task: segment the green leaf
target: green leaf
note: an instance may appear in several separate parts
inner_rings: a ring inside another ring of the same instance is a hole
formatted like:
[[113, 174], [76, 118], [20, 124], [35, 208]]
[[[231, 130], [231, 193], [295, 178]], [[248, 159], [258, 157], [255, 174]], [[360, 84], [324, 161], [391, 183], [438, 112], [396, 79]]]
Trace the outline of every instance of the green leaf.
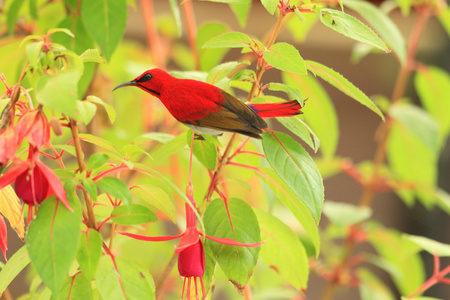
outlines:
[[360, 89], [355, 86], [340, 74], [333, 70], [319, 63], [311, 61], [306, 61], [307, 66], [310, 71], [315, 75], [320, 77], [341, 91], [355, 100], [359, 102], [370, 109], [376, 113], [384, 120], [384, 116], [378, 108]]
[[385, 264], [389, 267], [386, 269], [390, 274], [394, 282], [402, 295], [409, 295], [422, 285], [425, 279], [425, 272], [423, 264], [419, 254], [419, 247], [413, 242], [403, 238], [399, 232], [382, 228], [371, 230], [368, 237]]
[[438, 148], [438, 125], [426, 112], [419, 108], [409, 104], [403, 103], [396, 103], [390, 107], [389, 112], [390, 115], [403, 126], [404, 126], [406, 130], [417, 137], [424, 145], [428, 147], [430, 151], [437, 152]]
[[71, 201], [70, 205], [75, 210], [71, 213], [62, 203], [53, 196], [42, 202], [36, 215], [36, 219], [32, 220], [26, 236], [26, 244], [31, 262], [35, 269], [46, 285], [55, 295], [59, 292], [64, 282], [77, 253], [81, 226], [81, 216], [79, 204], [75, 201]]
[[173, 154], [178, 152], [186, 146], [186, 139], [184, 135], [185, 134], [181, 134], [176, 137], [170, 141], [160, 147], [151, 153], [152, 157], [153, 157], [153, 161], [158, 162], [167, 157]]
[[413, 242], [432, 255], [437, 255], [440, 257], [446, 257], [450, 256], [450, 245], [448, 244], [441, 243], [426, 237], [419, 236], [406, 234], [403, 234], [403, 237]]
[[97, 97], [90, 95], [92, 96], [88, 96], [86, 100], [87, 101], [97, 104], [104, 107], [107, 113], [109, 119], [111, 123], [114, 123], [116, 118], [116, 113], [114, 108], [110, 105], [104, 102], [104, 101]]
[[[91, 143], [100, 147], [108, 151], [111, 155], [113, 157], [121, 161], [125, 155], [120, 151], [119, 151], [115, 145], [108, 141], [99, 137], [89, 134], [79, 134], [79, 137], [84, 141]], [[128, 162], [123, 162], [126, 163]]]
[[63, 33], [73, 38], [75, 37], [73, 33], [67, 28], [53, 28], [47, 31], [47, 35], [53, 35], [55, 33]]
[[179, 5], [177, 0], [169, 0], [170, 5], [172, 13], [174, 17], [178, 33], [177, 36], [180, 37], [182, 33], [182, 27], [180, 10]]
[[156, 132], [151, 132], [143, 134], [142, 135], [138, 137], [138, 141], [144, 140], [146, 139], [154, 141], [157, 141], [161, 143], [166, 143], [174, 139], [175, 137], [174, 135], [166, 133]]
[[108, 161], [109, 157], [107, 154], [98, 152], [96, 153], [95, 153], [90, 156], [86, 165], [86, 169], [91, 170], [97, 169], [101, 167]]
[[249, 13], [251, 9], [252, 3], [253, 2], [248, 2], [246, 3], [229, 3], [230, 7], [237, 19], [241, 28], [243, 28], [246, 26]]
[[425, 68], [420, 68], [416, 74], [414, 82], [416, 90], [420, 98], [422, 104], [428, 112], [439, 124], [439, 145], [443, 145], [450, 131], [450, 119], [447, 114], [450, 110], [450, 102], [448, 100], [450, 81], [450, 77], [448, 73], [441, 69], [433, 66], [429, 66]]
[[410, 10], [413, 4], [413, 0], [397, 0], [396, 2], [398, 3], [401, 10], [403, 16], [408, 16], [410, 12]]
[[97, 181], [97, 183], [98, 187], [104, 192], [115, 198], [116, 198], [122, 201], [128, 206], [132, 205], [131, 193], [127, 185], [123, 182], [117, 178], [111, 177], [104, 177]]
[[447, 35], [450, 36], [450, 7], [446, 6], [448, 7], [440, 7], [439, 10], [438, 19], [440, 22], [442, 26], [446, 31]]
[[[287, 28], [293, 37], [293, 38], [296, 43], [303, 43], [314, 25], [316, 24], [319, 19], [318, 13], [306, 13], [302, 14], [296, 9], [295, 11], [297, 18], [290, 18], [287, 23]], [[298, 18], [300, 13], [303, 17], [302, 19]], [[304, 23], [303, 19], [305, 19], [307, 23]], [[308, 0], [303, 2], [308, 3]]]
[[337, 32], [357, 41], [365, 43], [380, 49], [386, 52], [390, 51], [383, 41], [367, 26], [354, 17], [347, 14], [341, 11], [326, 8], [320, 10], [320, 20], [323, 24]]
[[66, 34], [57, 32], [53, 34], [52, 38], [53, 42], [60, 44], [73, 51], [77, 54], [81, 54], [87, 50], [94, 47], [94, 43], [92, 39], [86, 30], [82, 20], [80, 17], [73, 14], [71, 14], [59, 24], [58, 23], [58, 27], [63, 28], [67, 28], [74, 33], [74, 37]]
[[241, 48], [250, 46], [252, 42], [250, 38], [246, 34], [239, 32], [227, 32], [216, 36], [215, 36], [210, 39], [203, 44], [202, 48]]
[[[306, 101], [305, 105], [302, 109], [303, 114], [302, 116], [317, 136], [320, 141], [320, 151], [327, 160], [333, 157], [336, 150], [339, 136], [339, 129], [337, 117], [333, 104], [326, 92], [313, 76], [303, 76], [295, 74], [291, 74], [283, 73], [283, 81], [288, 85], [296, 88], [302, 91], [304, 96], [311, 100]], [[284, 118], [285, 121], [292, 118]], [[315, 143], [317, 148], [319, 145]], [[294, 133], [298, 135], [295, 131]]]
[[318, 230], [315, 221], [306, 205], [303, 202], [272, 169], [260, 167], [262, 174], [258, 174], [259, 176], [264, 182], [273, 192], [278, 200], [282, 202], [292, 213], [297, 219], [304, 229], [313, 243], [316, 255], [318, 257], [320, 250], [320, 242]]
[[132, 189], [132, 193], [139, 197], [144, 201], [149, 204], [153, 207], [167, 215], [174, 223], [176, 222], [174, 205], [172, 200], [166, 192], [161, 188], [155, 185], [149, 184], [143, 184], [136, 186]]
[[105, 63], [105, 61], [101, 56], [97, 49], [88, 49], [80, 55], [80, 59], [81, 58], [83, 62], [92, 62], [101, 63]]
[[94, 300], [94, 294], [92, 288], [91, 283], [82, 273], [76, 275], [73, 277], [67, 277], [66, 281], [62, 290], [55, 298], [52, 294], [52, 299], [59, 300], [64, 300], [68, 299], [75, 300]]
[[345, 0], [344, 3], [346, 7], [348, 7], [357, 12], [377, 31], [387, 44], [391, 46], [392, 49], [395, 53], [403, 65], [405, 64], [406, 56], [406, 48], [404, 40], [402, 35], [398, 28], [392, 20], [388, 17], [386, 13], [376, 6], [369, 2], [361, 1], [349, 0]]
[[98, 195], [97, 190], [97, 186], [94, 181], [90, 178], [84, 178], [82, 182], [83, 186], [86, 191], [91, 197], [92, 199], [96, 200]]
[[[227, 202], [228, 206], [226, 208], [222, 199], [216, 199], [209, 204], [204, 214], [203, 220], [205, 225], [207, 235], [212, 237], [227, 238], [231, 239], [244, 243], [258, 243], [261, 241], [259, 225], [255, 214], [250, 206], [240, 199], [230, 198]], [[237, 289], [242, 290], [249, 279], [257, 262], [260, 247], [242, 247], [225, 245], [209, 240], [207, 240], [217, 262], [226, 275], [229, 280], [234, 284]], [[227, 213], [228, 208], [229, 216]]]
[[23, 4], [26, 1], [22, 0], [12, 0], [6, 15], [6, 23], [8, 27], [9, 34], [11, 35], [14, 33], [15, 27], [16, 22], [21, 8]]
[[382, 280], [373, 274], [368, 270], [364, 268], [357, 268], [357, 276], [359, 280], [359, 290], [361, 299], [368, 300], [394, 300], [396, 299], [390, 289], [390, 288], [385, 285]]
[[294, 99], [298, 100], [301, 105], [303, 105], [303, 98], [300, 92], [297, 88], [286, 84], [278, 83], [269, 83], [268, 88], [269, 90], [276, 91], [281, 91], [287, 93], [290, 99]]
[[431, 208], [435, 201], [432, 192], [436, 188], [437, 172], [437, 152], [430, 151], [430, 148], [417, 138], [417, 135], [398, 122], [394, 122], [389, 135], [387, 148], [389, 162], [397, 180], [408, 182], [414, 184], [414, 190], [403, 191], [400, 195], [407, 204], [411, 204], [412, 196], [407, 195], [416, 192], [421, 201], [426, 207]]
[[39, 62], [42, 49], [43, 42], [42, 41], [38, 41], [28, 44], [26, 47], [26, 51], [28, 60], [32, 68], [36, 70], [38, 69]]
[[288, 135], [278, 132], [264, 132], [262, 143], [267, 160], [276, 173], [280, 176], [300, 199], [304, 202], [311, 212], [317, 223], [320, 220], [321, 210], [324, 199], [324, 190], [322, 178], [314, 162], [307, 152], [303, 149], [304, 148]]
[[148, 158], [152, 159], [151, 155], [147, 152], [141, 147], [137, 145], [133, 144], [128, 144], [126, 145], [125, 145], [120, 149], [124, 154], [127, 159], [131, 161], [134, 160], [135, 156], [141, 157], [140, 156], [143, 154], [147, 156]]
[[81, 5], [81, 16], [86, 29], [99, 46], [103, 54], [107, 61], [110, 61], [113, 53], [121, 40], [126, 28], [127, 10], [126, 0], [107, 1], [101, 0], [93, 0], [89, 1], [83, 1]]
[[8, 260], [5, 265], [1, 268], [0, 275], [0, 294], [4, 294], [3, 293], [9, 285], [18, 275], [30, 262], [29, 256], [25, 246], [23, 246], [14, 253]]
[[266, 62], [273, 67], [283, 71], [306, 75], [307, 72], [305, 62], [296, 48], [288, 43], [281, 42], [273, 45], [263, 53], [263, 57]]
[[85, 233], [80, 236], [80, 246], [77, 255], [77, 259], [81, 269], [85, 277], [90, 280], [94, 278], [102, 252], [102, 239], [100, 235], [97, 231], [90, 229]]
[[216, 2], [223, 3], [247, 3], [251, 1], [252, 0], [199, 0], [202, 1]]
[[260, 256], [264, 263], [276, 270], [281, 277], [291, 284], [298, 290], [305, 290], [307, 286], [307, 282], [309, 273], [308, 258], [305, 250], [302, 244], [294, 232], [285, 224], [275, 217], [261, 210], [255, 210], [261, 230], [261, 237], [265, 242], [262, 246]]
[[56, 111], [73, 117], [77, 109], [77, 81], [73, 79], [77, 77], [74, 71], [59, 73], [54, 76], [47, 75], [40, 78], [36, 85], [36, 98], [38, 102]]
[[364, 207], [356, 206], [352, 204], [348, 203], [328, 201], [328, 200], [324, 203], [323, 212], [330, 222], [339, 226], [347, 226], [359, 223], [370, 218], [372, 214], [372, 210], [368, 207]]
[[81, 101], [77, 100], [76, 102], [77, 110], [77, 119], [81, 121], [84, 125], [88, 125], [92, 120], [95, 115], [97, 109], [96, 105], [90, 102], [86, 101]]
[[272, 15], [274, 14], [276, 9], [277, 9], [277, 4], [278, 6], [279, 2], [278, 0], [261, 0], [261, 3], [270, 14]]
[[[215, 141], [213, 140], [216, 138], [208, 135], [203, 135], [204, 140], [194, 140], [193, 149], [193, 153], [196, 158], [208, 169], [214, 171], [216, 166], [217, 156], [217, 150]], [[189, 147], [191, 146], [192, 130], [188, 130], [186, 136]]]
[[220, 64], [216, 66], [210, 71], [208, 73], [206, 80], [207, 83], [213, 84], [217, 83], [227, 76], [232, 71], [240, 65], [243, 64], [249, 65], [250, 63], [247, 61], [230, 61], [232, 62], [228, 62]]
[[146, 207], [138, 204], [131, 204], [130, 206], [126, 206], [122, 205], [117, 207], [112, 211], [111, 216], [112, 220], [118, 224], [123, 225], [137, 225], [157, 221], [158, 219], [152, 211]]
[[152, 277], [145, 268], [139, 265], [134, 262], [121, 257], [116, 257], [115, 260], [116, 268], [110, 256], [104, 254], [100, 260], [96, 275], [96, 285], [99, 293], [102, 299], [114, 300], [137, 299], [146, 299], [150, 300], [155, 299], [155, 289]]
[[279, 122], [287, 129], [296, 135], [301, 139], [316, 152], [319, 149], [320, 143], [319, 139], [309, 126], [301, 119], [298, 117], [295, 116], [287, 118], [276, 118], [278, 122]]
[[225, 25], [221, 23], [208, 23], [199, 27], [197, 33], [197, 37], [196, 41], [200, 59], [200, 69], [203, 71], [208, 71], [220, 63], [225, 55], [229, 50], [228, 48], [202, 48], [203, 44], [212, 38], [228, 31], [230, 29]]

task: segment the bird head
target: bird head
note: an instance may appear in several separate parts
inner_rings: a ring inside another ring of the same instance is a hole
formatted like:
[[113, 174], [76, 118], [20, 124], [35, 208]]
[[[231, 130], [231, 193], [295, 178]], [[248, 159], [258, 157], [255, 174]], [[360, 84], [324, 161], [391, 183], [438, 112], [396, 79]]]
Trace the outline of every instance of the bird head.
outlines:
[[146, 71], [137, 77], [133, 80], [121, 84], [115, 87], [113, 91], [120, 88], [127, 86], [135, 86], [159, 98], [164, 80], [165, 82], [168, 77], [172, 77], [168, 73], [160, 69], [152, 69]]

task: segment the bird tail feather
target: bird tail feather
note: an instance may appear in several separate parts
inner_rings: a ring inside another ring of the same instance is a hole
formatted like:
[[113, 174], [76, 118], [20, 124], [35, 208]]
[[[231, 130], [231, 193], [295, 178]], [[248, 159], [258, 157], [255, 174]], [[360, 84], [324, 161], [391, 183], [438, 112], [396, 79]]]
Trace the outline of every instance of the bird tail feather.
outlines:
[[251, 105], [247, 105], [254, 110], [259, 116], [263, 118], [274, 117], [286, 117], [301, 114], [302, 112], [300, 111], [302, 107], [297, 100], [290, 100], [290, 101], [275, 103], [249, 104]]

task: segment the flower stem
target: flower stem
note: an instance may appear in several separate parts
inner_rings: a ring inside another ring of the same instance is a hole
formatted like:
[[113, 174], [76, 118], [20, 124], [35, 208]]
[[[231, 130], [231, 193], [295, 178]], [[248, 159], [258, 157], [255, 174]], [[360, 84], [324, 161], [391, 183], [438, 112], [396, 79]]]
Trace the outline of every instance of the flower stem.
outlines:
[[[69, 125], [72, 133], [73, 143], [75, 148], [79, 171], [82, 172], [86, 169], [86, 166], [83, 159], [83, 152], [81, 146], [81, 141], [79, 137], [79, 134], [77, 122], [71, 118], [69, 120]], [[97, 225], [95, 217], [93, 210], [93, 206], [92, 201], [89, 195], [84, 188], [83, 190], [82, 188], [88, 214], [88, 224], [89, 228], [93, 228], [93, 229], [97, 230]]]

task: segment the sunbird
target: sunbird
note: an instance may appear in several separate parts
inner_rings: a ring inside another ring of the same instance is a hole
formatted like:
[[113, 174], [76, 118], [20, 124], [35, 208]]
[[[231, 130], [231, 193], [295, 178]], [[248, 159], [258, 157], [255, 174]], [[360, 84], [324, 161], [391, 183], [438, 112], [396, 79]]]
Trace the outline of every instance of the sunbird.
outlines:
[[260, 139], [263, 132], [268, 126], [263, 118], [274, 117], [286, 117], [300, 114], [301, 106], [297, 99], [278, 103], [246, 104], [231, 94], [211, 84], [196, 80], [175, 78], [164, 70], [155, 68], [144, 72], [133, 80], [121, 84], [115, 87], [113, 91], [126, 86], [135, 86], [156, 97], [162, 102], [175, 119], [187, 126], [197, 133], [215, 136], [221, 135], [223, 131], [233, 132]]

